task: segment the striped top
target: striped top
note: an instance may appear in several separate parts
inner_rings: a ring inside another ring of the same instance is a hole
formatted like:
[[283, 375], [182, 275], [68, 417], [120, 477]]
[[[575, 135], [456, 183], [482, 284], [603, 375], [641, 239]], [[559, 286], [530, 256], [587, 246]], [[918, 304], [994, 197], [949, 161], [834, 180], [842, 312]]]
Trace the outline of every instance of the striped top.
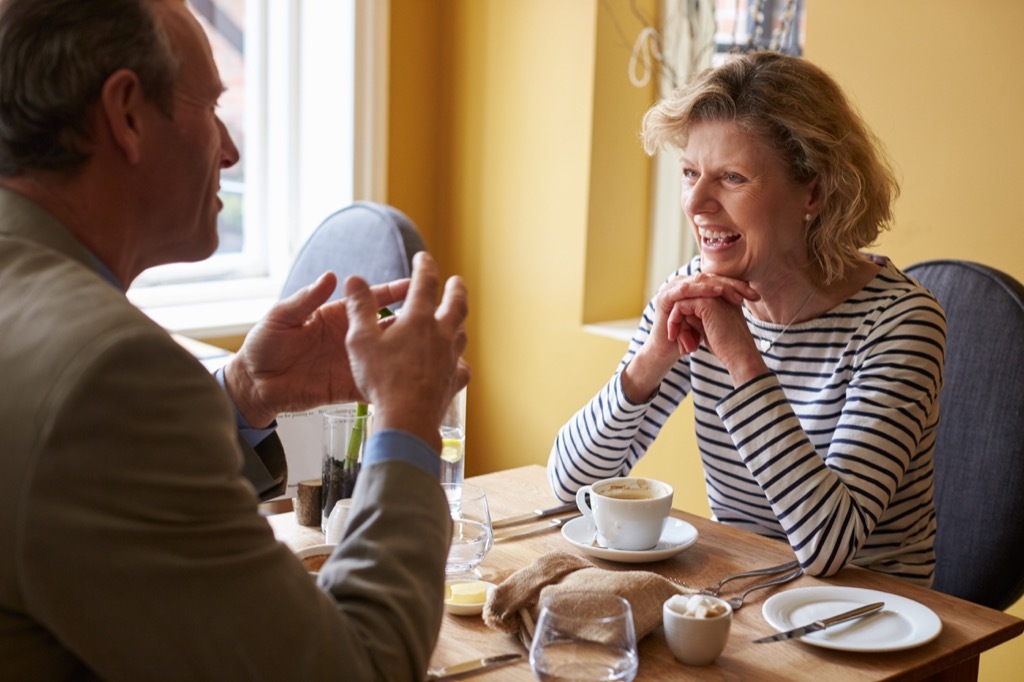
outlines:
[[[654, 305], [649, 303], [618, 370], [606, 386], [559, 431], [548, 462], [548, 477], [558, 498], [569, 502], [579, 487], [603, 478], [627, 475], [655, 439], [664, 423], [689, 393], [693, 395], [697, 438], [711, 511], [716, 520], [789, 542], [806, 573], [829, 576], [851, 562], [930, 586], [934, 570], [933, 451], [938, 420], [945, 345], [945, 315], [932, 294], [884, 258], [881, 271], [860, 292], [819, 318], [793, 325], [762, 355], [770, 372], [734, 389], [727, 371], [704, 346], [681, 358], [649, 401], [638, 405], [625, 398], [620, 375], [647, 337], [653, 321]], [[784, 326], [759, 321], [744, 312], [754, 338], [775, 339]], [[699, 272], [699, 257], [677, 271], [676, 275]]]

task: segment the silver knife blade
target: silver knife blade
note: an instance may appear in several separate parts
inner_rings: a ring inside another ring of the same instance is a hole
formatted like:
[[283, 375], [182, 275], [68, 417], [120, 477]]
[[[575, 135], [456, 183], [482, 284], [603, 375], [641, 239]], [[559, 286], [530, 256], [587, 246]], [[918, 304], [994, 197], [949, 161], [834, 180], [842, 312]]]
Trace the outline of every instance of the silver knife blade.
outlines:
[[525, 654], [519, 653], [505, 654], [475, 659], [442, 667], [438, 669], [428, 670], [427, 680], [445, 680], [461, 678], [485, 670], [514, 663], [523, 659]]
[[572, 502], [546, 509], [536, 509], [531, 512], [502, 519], [492, 522], [492, 528], [496, 529], [527, 522], [534, 521], [550, 516], [577, 510], [577, 503]]
[[808, 634], [822, 630], [833, 625], [865, 616], [880, 610], [884, 607], [884, 602], [876, 602], [829, 617], [815, 621], [807, 625], [766, 637], [753, 640], [753, 643], [768, 643], [798, 638]]
[[581, 515], [573, 515], [575, 516], [552, 519], [545, 524], [533, 527], [500, 533], [494, 535], [493, 540], [496, 543], [515, 538], [517, 538], [561, 527], [568, 522], [581, 517]]

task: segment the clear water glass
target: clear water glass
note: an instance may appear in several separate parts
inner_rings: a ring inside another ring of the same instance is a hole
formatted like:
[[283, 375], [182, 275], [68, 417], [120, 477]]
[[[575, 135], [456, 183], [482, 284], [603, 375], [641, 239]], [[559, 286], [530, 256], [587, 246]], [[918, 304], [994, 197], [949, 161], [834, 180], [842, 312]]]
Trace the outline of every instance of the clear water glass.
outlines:
[[466, 387], [463, 387], [454, 397], [442, 420], [440, 431], [442, 440], [441, 463], [441, 483], [461, 484], [464, 479], [466, 435]]
[[535, 678], [543, 682], [596, 681], [631, 682], [637, 674], [638, 656], [633, 618], [630, 605], [625, 599], [614, 594], [591, 592], [562, 592], [544, 598], [535, 631], [530, 652], [530, 662]]
[[446, 494], [453, 523], [453, 533], [446, 566], [446, 574], [451, 575], [470, 573], [480, 564], [493, 545], [493, 533], [486, 494], [484, 490], [477, 485], [445, 483], [441, 485]]

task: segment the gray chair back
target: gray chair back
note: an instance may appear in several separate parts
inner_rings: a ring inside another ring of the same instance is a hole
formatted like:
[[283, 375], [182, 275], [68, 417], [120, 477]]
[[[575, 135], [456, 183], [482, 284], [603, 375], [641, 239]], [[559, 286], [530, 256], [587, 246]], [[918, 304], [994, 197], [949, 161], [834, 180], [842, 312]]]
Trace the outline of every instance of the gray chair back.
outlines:
[[339, 287], [329, 300], [335, 300], [343, 296], [341, 284], [348, 275], [358, 275], [373, 285], [411, 276], [411, 260], [415, 253], [426, 249], [424, 243], [416, 227], [407, 216], [394, 207], [374, 202], [360, 201], [339, 210], [325, 219], [308, 238], [293, 263], [281, 292], [281, 298], [285, 298], [313, 282], [326, 271], [331, 270], [339, 277]]
[[905, 271], [930, 290], [944, 307], [947, 323], [947, 339], [944, 386], [940, 398], [940, 416], [935, 453], [935, 497], [937, 520], [935, 590], [1003, 611], [1024, 594], [1024, 429], [1024, 286], [1009, 275], [981, 264], [956, 260], [934, 260], [913, 265]]

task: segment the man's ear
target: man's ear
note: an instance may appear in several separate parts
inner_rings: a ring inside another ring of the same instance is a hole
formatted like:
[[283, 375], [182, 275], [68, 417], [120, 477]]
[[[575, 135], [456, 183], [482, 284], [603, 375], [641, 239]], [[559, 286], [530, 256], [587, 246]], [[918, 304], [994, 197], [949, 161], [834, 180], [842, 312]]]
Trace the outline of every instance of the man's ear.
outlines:
[[113, 143], [121, 152], [130, 164], [136, 164], [141, 160], [143, 129], [143, 112], [147, 103], [138, 77], [132, 70], [120, 69], [109, 76], [101, 89], [100, 99], [97, 109], [97, 125], [105, 125]]

